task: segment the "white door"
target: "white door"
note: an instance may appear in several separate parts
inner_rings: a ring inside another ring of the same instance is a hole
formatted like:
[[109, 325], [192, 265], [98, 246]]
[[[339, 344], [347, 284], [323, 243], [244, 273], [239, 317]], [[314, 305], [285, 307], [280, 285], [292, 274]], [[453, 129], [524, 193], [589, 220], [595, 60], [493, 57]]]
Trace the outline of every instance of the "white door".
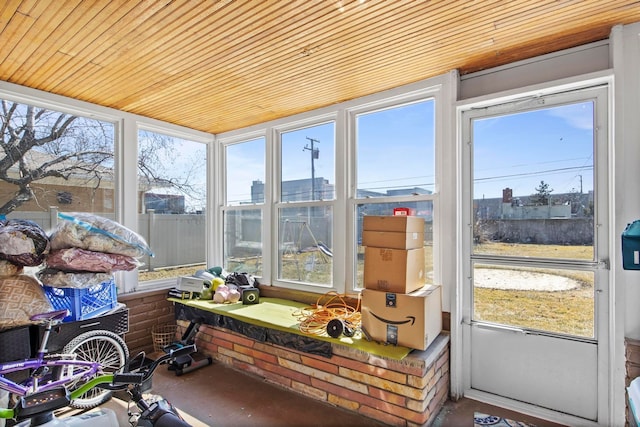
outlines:
[[532, 413], [548, 414], [598, 422], [608, 418], [606, 397], [608, 324], [608, 249], [607, 87], [601, 86], [515, 100], [505, 103], [466, 110], [462, 114], [464, 176], [463, 180], [464, 250], [463, 334], [465, 395], [499, 403], [509, 402], [516, 409], [526, 408]]

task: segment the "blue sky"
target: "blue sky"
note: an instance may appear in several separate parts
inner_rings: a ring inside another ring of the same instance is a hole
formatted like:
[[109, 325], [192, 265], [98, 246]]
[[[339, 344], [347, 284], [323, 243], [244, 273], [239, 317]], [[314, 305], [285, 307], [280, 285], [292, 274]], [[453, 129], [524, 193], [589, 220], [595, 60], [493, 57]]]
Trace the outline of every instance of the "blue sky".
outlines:
[[[475, 120], [473, 127], [474, 198], [501, 198], [503, 188], [512, 188], [514, 197], [533, 195], [542, 180], [548, 183], [554, 195], [581, 190], [585, 193], [593, 189], [593, 106], [591, 102], [572, 104]], [[358, 188], [383, 192], [388, 189], [420, 187], [433, 190], [434, 176], [434, 102], [430, 100], [359, 116], [357, 126], [357, 170]], [[311, 177], [310, 137], [321, 142], [313, 144], [319, 151], [318, 158], [314, 160], [315, 176], [327, 178], [331, 183], [335, 183], [335, 126], [333, 122], [283, 133], [283, 180], [306, 179]], [[228, 173], [228, 186], [231, 200], [249, 200], [251, 181], [257, 180], [265, 181], [265, 141], [261, 138], [250, 142], [229, 147], [227, 153], [231, 167]]]
[[593, 189], [593, 106], [590, 101], [577, 104], [573, 104], [477, 120], [473, 124], [474, 198], [493, 198], [502, 196], [502, 189], [508, 187], [512, 189], [514, 196], [528, 196], [534, 194], [541, 181], [548, 183], [554, 194], [573, 192], [581, 190], [585, 193]]

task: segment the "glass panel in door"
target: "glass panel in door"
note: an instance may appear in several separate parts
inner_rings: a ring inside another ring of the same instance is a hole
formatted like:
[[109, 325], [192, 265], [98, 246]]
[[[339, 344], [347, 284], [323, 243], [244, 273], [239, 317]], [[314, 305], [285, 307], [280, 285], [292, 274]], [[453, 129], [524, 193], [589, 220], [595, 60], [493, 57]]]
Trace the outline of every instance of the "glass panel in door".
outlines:
[[595, 268], [594, 235], [594, 105], [591, 100], [479, 118], [472, 121], [473, 159], [473, 320], [553, 333], [574, 335], [589, 339], [594, 337], [594, 272], [589, 270]]

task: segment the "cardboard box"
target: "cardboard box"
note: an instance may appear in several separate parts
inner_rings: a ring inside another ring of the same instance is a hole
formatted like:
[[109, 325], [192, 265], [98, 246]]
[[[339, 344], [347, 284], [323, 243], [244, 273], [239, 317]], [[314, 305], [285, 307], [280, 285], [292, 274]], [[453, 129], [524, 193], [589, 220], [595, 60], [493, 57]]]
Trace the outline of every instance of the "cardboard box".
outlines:
[[388, 293], [366, 289], [362, 291], [362, 327], [372, 340], [411, 348], [424, 351], [442, 331], [442, 317], [441, 286], [435, 285], [427, 285], [409, 294]]
[[364, 230], [362, 234], [362, 245], [373, 247], [399, 249], [416, 249], [424, 246], [424, 233], [418, 232], [402, 233], [404, 232], [390, 232], [380, 231]]
[[363, 230], [372, 231], [398, 232], [405, 233], [411, 233], [415, 232], [424, 233], [425, 225], [424, 219], [422, 217], [412, 216], [377, 216], [367, 215], [363, 217]]
[[409, 293], [425, 285], [425, 252], [423, 247], [416, 249], [403, 250], [399, 249], [369, 247], [365, 247], [364, 268], [364, 288], [381, 291], [403, 293]]

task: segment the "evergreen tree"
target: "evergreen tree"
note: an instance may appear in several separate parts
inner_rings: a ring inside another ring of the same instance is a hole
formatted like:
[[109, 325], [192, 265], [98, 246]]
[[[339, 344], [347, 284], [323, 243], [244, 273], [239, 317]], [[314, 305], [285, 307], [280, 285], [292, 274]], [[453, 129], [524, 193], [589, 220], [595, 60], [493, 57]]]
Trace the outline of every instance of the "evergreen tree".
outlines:
[[539, 186], [535, 188], [536, 191], [537, 192], [530, 197], [530, 203], [534, 205], [548, 205], [550, 200], [550, 196], [553, 191], [553, 189], [549, 187], [549, 183], [545, 183], [542, 179]]

